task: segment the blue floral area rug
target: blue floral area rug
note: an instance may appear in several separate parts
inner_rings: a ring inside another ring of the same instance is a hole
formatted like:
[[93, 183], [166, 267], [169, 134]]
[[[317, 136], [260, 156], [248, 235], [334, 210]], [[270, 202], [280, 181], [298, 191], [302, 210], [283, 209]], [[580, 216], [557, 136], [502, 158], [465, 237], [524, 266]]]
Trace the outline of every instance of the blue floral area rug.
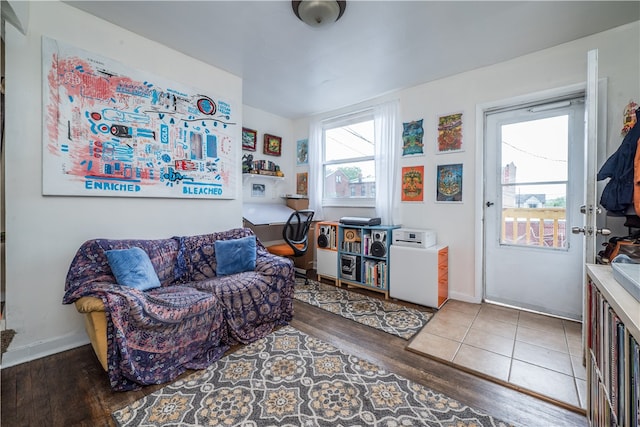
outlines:
[[287, 326], [258, 341], [240, 348], [235, 352], [217, 361], [204, 371], [200, 371], [161, 389], [112, 414], [114, 421], [120, 426], [337, 426], [457, 426], [507, 426], [507, 424], [457, 401], [385, 370], [359, 357], [347, 354], [327, 343]]
[[433, 316], [432, 312], [424, 312], [384, 300], [371, 297], [330, 285], [310, 280], [306, 286], [303, 279], [296, 279], [294, 298], [343, 317], [405, 339], [409, 339], [424, 327]]

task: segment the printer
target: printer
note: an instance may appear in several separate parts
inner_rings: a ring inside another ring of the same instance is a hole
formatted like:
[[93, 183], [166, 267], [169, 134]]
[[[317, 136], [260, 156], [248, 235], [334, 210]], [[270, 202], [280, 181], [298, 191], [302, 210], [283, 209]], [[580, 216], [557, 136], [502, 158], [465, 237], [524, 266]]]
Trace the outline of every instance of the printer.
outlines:
[[436, 244], [436, 233], [434, 230], [424, 229], [397, 228], [392, 230], [392, 245], [419, 248], [428, 248]]

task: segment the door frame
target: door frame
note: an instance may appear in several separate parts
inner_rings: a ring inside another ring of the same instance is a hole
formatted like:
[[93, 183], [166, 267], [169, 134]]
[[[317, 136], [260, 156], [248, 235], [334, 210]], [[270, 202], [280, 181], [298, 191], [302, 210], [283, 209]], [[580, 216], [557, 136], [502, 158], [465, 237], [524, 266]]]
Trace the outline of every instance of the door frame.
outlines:
[[[574, 95], [586, 97], [587, 82], [575, 84], [504, 99], [482, 103], [476, 105], [476, 146], [475, 161], [476, 173], [475, 194], [480, 196], [476, 198], [475, 221], [475, 253], [476, 253], [474, 269], [475, 284], [474, 297], [475, 302], [480, 302], [484, 300], [485, 277], [484, 273], [485, 257], [484, 249], [485, 229], [484, 225], [485, 201], [485, 182], [487, 178], [484, 166], [485, 145], [485, 133], [486, 127], [485, 114], [492, 110], [509, 107], [566, 97]], [[607, 84], [606, 77], [598, 80], [598, 120], [599, 125], [597, 129], [597, 164], [601, 163], [606, 144], [600, 143], [606, 140], [606, 115]], [[598, 222], [604, 221], [598, 214]]]

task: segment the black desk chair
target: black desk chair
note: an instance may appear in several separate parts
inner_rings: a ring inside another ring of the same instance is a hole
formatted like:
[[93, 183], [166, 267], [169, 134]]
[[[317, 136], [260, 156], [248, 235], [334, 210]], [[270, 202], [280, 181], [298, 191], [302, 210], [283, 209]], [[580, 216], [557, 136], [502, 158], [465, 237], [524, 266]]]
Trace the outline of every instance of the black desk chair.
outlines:
[[[309, 245], [308, 234], [314, 214], [314, 210], [298, 210], [291, 214], [283, 228], [282, 235], [285, 243], [273, 245], [266, 247], [268, 251], [273, 254], [285, 257], [292, 258], [300, 257], [306, 254]], [[305, 284], [309, 284], [306, 274], [304, 276], [295, 269], [296, 276], [305, 278]]]

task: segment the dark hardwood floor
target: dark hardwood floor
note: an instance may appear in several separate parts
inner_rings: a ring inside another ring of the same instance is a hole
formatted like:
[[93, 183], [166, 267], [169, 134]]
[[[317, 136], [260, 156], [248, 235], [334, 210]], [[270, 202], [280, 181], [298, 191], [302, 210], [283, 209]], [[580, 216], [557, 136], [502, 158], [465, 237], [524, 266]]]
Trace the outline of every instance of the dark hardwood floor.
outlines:
[[[442, 363], [404, 350], [407, 341], [363, 325], [345, 319], [309, 305], [296, 301], [294, 319], [290, 324], [301, 331], [333, 344], [345, 351], [365, 357], [391, 371], [515, 425], [533, 427], [587, 426], [584, 416], [533, 397], [477, 377]], [[131, 392], [114, 392], [110, 390], [106, 374], [96, 358], [90, 345], [78, 348], [1, 370], [1, 414], [0, 423], [3, 427], [20, 426], [114, 426], [111, 413], [162, 387], [158, 385]]]

